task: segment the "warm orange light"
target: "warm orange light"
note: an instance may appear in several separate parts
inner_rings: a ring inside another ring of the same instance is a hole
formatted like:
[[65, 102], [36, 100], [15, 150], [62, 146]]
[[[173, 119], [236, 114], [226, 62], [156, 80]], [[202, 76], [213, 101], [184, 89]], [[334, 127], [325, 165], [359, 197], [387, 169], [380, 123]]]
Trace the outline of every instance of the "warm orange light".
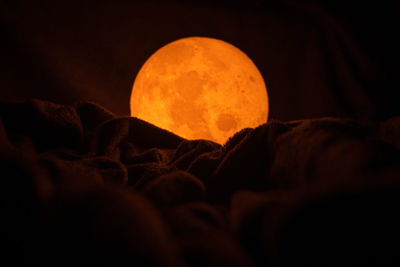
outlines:
[[149, 122], [159, 127], [170, 131], [187, 139], [208, 139], [222, 144], [237, 131], [247, 127], [255, 127], [267, 121], [268, 115], [268, 96], [263, 78], [254, 63], [239, 49], [223, 41], [211, 38], [199, 37], [190, 37], [177, 40], [164, 46], [154, 53], [145, 63], [139, 72], [135, 80], [130, 101], [131, 115]]

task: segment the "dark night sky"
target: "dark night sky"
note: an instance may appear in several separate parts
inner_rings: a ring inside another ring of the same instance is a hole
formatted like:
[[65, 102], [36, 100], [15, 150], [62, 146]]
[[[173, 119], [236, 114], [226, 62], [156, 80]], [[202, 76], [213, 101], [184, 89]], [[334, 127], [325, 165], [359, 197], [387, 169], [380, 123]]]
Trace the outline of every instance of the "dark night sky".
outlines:
[[255, 62], [265, 79], [270, 97], [270, 117], [282, 120], [289, 120], [328, 116], [345, 116], [373, 120], [381, 120], [400, 113], [394, 100], [393, 76], [395, 39], [394, 9], [380, 1], [379, 6], [365, 3], [361, 6], [343, 1], [328, 1], [323, 4], [312, 1], [176, 1], [137, 1], [133, 3], [122, 1], [69, 1], [65, 3], [55, 3], [51, 1], [19, 1], [0, 1], [0, 30], [3, 37], [0, 59], [0, 75], [1, 100], [17, 101], [33, 97], [50, 100], [66, 105], [84, 99], [99, 103], [119, 115], [129, 115], [129, 97], [134, 78], [141, 66], [152, 53], [165, 44], [182, 37], [193, 36], [206, 36], [222, 39], [240, 48]]

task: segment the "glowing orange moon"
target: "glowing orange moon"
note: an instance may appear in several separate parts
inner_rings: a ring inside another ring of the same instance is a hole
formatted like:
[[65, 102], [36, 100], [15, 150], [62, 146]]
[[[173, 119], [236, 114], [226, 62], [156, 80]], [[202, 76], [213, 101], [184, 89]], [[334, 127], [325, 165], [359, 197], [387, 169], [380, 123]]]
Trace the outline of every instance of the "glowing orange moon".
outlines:
[[262, 76], [257, 68], [250, 58], [239, 49], [228, 43], [217, 39], [202, 37], [188, 37], [171, 42], [158, 50], [147, 60], [138, 73], [133, 86], [130, 102], [131, 116], [139, 118], [188, 139], [207, 139], [222, 144], [237, 131], [247, 127], [255, 127], [267, 121], [269, 109], [267, 90]]

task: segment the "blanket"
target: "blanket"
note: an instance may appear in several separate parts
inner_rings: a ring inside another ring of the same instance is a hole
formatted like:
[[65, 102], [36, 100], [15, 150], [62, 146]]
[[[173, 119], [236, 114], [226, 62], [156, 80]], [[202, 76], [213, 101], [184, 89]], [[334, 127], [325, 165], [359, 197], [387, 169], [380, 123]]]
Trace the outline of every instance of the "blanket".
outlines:
[[1, 261], [15, 265], [44, 266], [117, 266], [122, 265], [143, 266], [261, 266], [326, 265], [330, 266], [398, 264], [399, 220], [396, 215], [400, 198], [400, 116], [382, 122], [367, 122], [350, 119], [326, 118], [283, 122], [272, 120], [254, 129], [246, 128], [235, 134], [223, 146], [208, 140], [188, 140], [134, 117], [121, 117], [94, 103], [82, 101], [69, 106], [34, 99], [24, 102], [12, 103], [0, 102], [0, 123], [1, 215], [0, 225]]

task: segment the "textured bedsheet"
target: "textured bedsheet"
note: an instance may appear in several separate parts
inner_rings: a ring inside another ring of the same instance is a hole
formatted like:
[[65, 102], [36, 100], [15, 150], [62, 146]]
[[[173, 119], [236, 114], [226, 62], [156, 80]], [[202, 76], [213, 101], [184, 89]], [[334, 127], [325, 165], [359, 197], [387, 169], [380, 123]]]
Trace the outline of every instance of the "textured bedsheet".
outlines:
[[224, 146], [205, 140], [186, 140], [136, 118], [116, 116], [101, 106], [88, 102], [81, 102], [71, 106], [65, 106], [39, 100], [32, 100], [22, 103], [0, 103], [1, 233], [1, 261], [40, 266], [120, 265], [145, 266], [256, 266], [270, 264], [285, 266], [319, 264], [330, 265], [399, 263], [398, 255], [399, 225], [398, 214], [400, 179], [400, 118], [394, 118], [382, 123], [362, 122], [356, 120], [328, 118], [287, 122], [271, 121], [254, 129], [244, 129], [232, 137]]

